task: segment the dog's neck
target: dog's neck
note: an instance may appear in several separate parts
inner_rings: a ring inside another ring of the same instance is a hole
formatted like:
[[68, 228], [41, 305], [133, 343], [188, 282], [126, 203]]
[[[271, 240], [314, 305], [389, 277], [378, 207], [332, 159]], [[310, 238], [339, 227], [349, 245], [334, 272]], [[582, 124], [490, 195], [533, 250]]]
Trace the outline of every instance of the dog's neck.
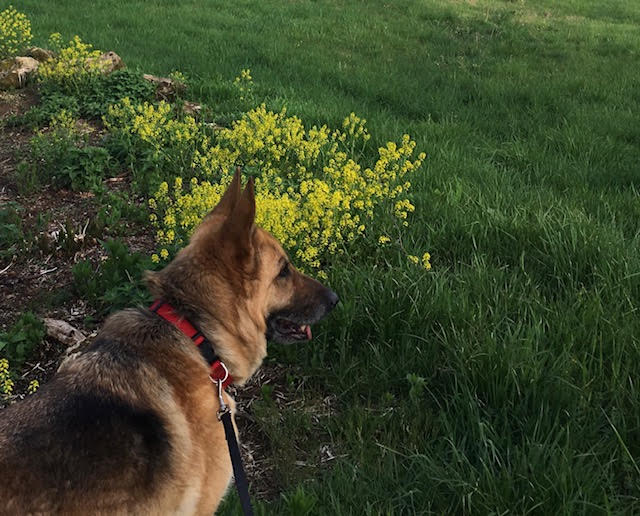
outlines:
[[[188, 288], [184, 285], [164, 283], [161, 273], [152, 273], [147, 276], [149, 288], [156, 299], [161, 299], [170, 304], [177, 313], [191, 322], [211, 344], [215, 353], [227, 367], [236, 385], [242, 385], [251, 377], [260, 366], [266, 355], [266, 324], [260, 314], [252, 316], [241, 306], [216, 306], [217, 296], [205, 296], [200, 290]], [[243, 304], [241, 298], [238, 303]]]
[[[236, 384], [242, 385], [251, 377], [260, 366], [266, 355], [266, 338], [264, 332], [254, 331], [238, 334], [236, 330], [242, 323], [227, 327], [215, 314], [203, 313], [199, 320], [199, 326], [200, 330], [210, 342], [219, 358], [226, 364]], [[246, 327], [256, 328], [254, 324]]]

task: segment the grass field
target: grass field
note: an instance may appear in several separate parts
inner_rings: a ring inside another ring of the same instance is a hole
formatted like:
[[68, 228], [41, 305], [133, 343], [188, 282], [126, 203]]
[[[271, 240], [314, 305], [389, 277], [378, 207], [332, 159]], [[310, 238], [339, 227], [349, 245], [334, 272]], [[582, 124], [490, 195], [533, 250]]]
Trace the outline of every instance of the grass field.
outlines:
[[[344, 301], [309, 347], [270, 348], [270, 360], [295, 367], [305, 379], [299, 395], [309, 406], [333, 395], [332, 416], [313, 421], [313, 411], [276, 414], [266, 391], [260, 413], [283, 496], [260, 506], [265, 513], [320, 514], [615, 514], [640, 512], [640, 199], [640, 3], [619, 0], [525, 1], [309, 1], [96, 1], [81, 8], [73, 0], [23, 1], [18, 7], [31, 17], [37, 43], [45, 44], [47, 34], [60, 31], [66, 40], [76, 33], [97, 47], [118, 52], [129, 65], [162, 75], [180, 69], [192, 79], [191, 95], [225, 111], [231, 99], [221, 82], [250, 67], [260, 97], [273, 109], [285, 105], [307, 123], [338, 124], [351, 110], [366, 118], [379, 143], [409, 132], [429, 158], [414, 185], [415, 212], [404, 243], [431, 252], [434, 269], [428, 273], [410, 265], [402, 254], [386, 254], [329, 271], [330, 283]], [[306, 467], [297, 456], [327, 444], [335, 457], [326, 468]], [[232, 494], [223, 512], [237, 511]]]

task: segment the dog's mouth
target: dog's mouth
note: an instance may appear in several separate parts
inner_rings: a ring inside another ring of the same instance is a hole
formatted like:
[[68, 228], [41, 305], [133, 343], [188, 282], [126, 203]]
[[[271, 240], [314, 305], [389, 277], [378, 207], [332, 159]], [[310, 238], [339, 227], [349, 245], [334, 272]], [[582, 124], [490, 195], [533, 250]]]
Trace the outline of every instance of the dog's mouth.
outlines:
[[320, 321], [335, 307], [339, 300], [337, 294], [322, 286], [320, 293], [297, 301], [293, 301], [290, 306], [271, 313], [267, 318], [266, 339], [284, 344], [297, 342], [308, 341], [312, 339], [311, 325]]
[[312, 332], [309, 324], [301, 324], [298, 322], [279, 316], [273, 316], [268, 319], [267, 330], [267, 339], [283, 343], [287, 343], [301, 341], [308, 341], [312, 339]]
[[267, 337], [280, 342], [291, 342], [307, 340], [311, 340], [311, 327], [307, 324], [301, 324], [291, 320], [276, 316], [269, 319], [267, 330]]

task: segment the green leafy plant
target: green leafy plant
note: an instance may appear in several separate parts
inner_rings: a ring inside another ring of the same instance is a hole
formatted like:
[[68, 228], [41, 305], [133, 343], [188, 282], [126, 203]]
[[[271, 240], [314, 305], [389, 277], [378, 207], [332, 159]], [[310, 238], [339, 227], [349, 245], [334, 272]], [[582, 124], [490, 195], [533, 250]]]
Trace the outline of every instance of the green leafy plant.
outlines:
[[8, 203], [0, 208], [0, 257], [12, 256], [25, 246], [25, 237], [22, 225], [21, 208], [17, 203]]
[[63, 110], [55, 116], [49, 130], [40, 132], [33, 137], [30, 142], [32, 163], [42, 181], [49, 181], [55, 186], [61, 188], [70, 188], [74, 190], [93, 190], [100, 189], [102, 180], [114, 164], [107, 150], [101, 147], [89, 145], [88, 136], [85, 132], [79, 130], [71, 114]]
[[70, 96], [62, 92], [57, 88], [45, 84], [40, 86], [40, 103], [32, 107], [23, 115], [10, 118], [7, 123], [10, 125], [23, 126], [31, 128], [39, 128], [47, 126], [63, 111], [75, 118], [80, 114], [80, 107], [78, 98], [74, 96]]
[[293, 516], [303, 516], [311, 514], [317, 502], [317, 497], [312, 493], [305, 491], [304, 486], [298, 486], [293, 492], [281, 495], [285, 506], [286, 514]]
[[39, 88], [40, 102], [22, 115], [9, 117], [5, 123], [10, 126], [24, 126], [32, 128], [39, 128], [47, 126], [63, 110], [75, 118], [80, 117], [87, 119], [98, 119], [106, 113], [110, 105], [115, 104], [125, 97], [141, 102], [152, 100], [154, 92], [153, 85], [144, 79], [139, 71], [125, 69], [115, 71], [107, 75], [89, 75], [71, 91], [62, 84], [55, 81], [42, 81]]
[[121, 69], [105, 75], [90, 76], [76, 96], [79, 106], [80, 116], [87, 118], [99, 118], [107, 112], [109, 106], [117, 103], [124, 98], [129, 98], [137, 102], [149, 101], [153, 99], [155, 89], [151, 83], [143, 78], [139, 71], [127, 69]]
[[10, 202], [0, 208], [0, 258], [6, 258], [21, 253], [23, 254], [38, 251], [45, 252], [49, 250], [50, 244], [48, 239], [44, 233], [48, 223], [48, 218], [46, 214], [37, 214], [29, 223], [25, 223], [24, 212], [22, 207], [16, 203]]
[[418, 405], [426, 387], [426, 379], [414, 373], [409, 373], [406, 377], [409, 384], [409, 399], [416, 405]]
[[100, 313], [105, 313], [126, 307], [142, 303], [147, 303], [150, 299], [142, 281], [143, 272], [148, 269], [152, 269], [153, 265], [148, 257], [138, 252], [131, 253], [125, 244], [118, 240], [113, 240], [102, 243], [107, 253], [107, 259], [95, 267], [87, 260], [78, 263], [72, 269], [74, 289], [79, 296], [86, 300]]
[[99, 206], [98, 212], [91, 221], [91, 234], [97, 237], [99, 237], [107, 231], [112, 235], [124, 234], [130, 227], [125, 222], [131, 222], [140, 224], [144, 224], [148, 222], [148, 210], [145, 204], [132, 202], [131, 197], [125, 192], [115, 192], [106, 190], [97, 197], [97, 202]]
[[34, 165], [25, 159], [17, 164], [16, 169], [13, 175], [14, 182], [18, 190], [21, 195], [29, 195], [36, 191], [41, 185], [41, 181], [36, 168]]
[[45, 335], [45, 330], [44, 325], [40, 319], [31, 312], [25, 312], [7, 332], [0, 334], [0, 357], [7, 359], [17, 367], [20, 367], [31, 354], [37, 345], [41, 342]]

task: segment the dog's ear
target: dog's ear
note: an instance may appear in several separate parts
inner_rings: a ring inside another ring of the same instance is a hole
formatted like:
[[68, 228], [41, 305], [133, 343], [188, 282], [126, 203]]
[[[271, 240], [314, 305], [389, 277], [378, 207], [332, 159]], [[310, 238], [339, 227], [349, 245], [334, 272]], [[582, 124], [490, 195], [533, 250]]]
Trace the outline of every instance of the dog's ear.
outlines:
[[239, 199], [241, 194], [241, 167], [237, 167], [232, 181], [223, 195], [219, 202], [207, 216], [220, 215], [227, 217], [231, 214]]
[[239, 257], [245, 257], [250, 255], [252, 251], [252, 241], [255, 230], [255, 204], [254, 181], [252, 177], [250, 177], [243, 191], [230, 214], [227, 218], [222, 228], [222, 235], [229, 241], [233, 242], [235, 251]]

